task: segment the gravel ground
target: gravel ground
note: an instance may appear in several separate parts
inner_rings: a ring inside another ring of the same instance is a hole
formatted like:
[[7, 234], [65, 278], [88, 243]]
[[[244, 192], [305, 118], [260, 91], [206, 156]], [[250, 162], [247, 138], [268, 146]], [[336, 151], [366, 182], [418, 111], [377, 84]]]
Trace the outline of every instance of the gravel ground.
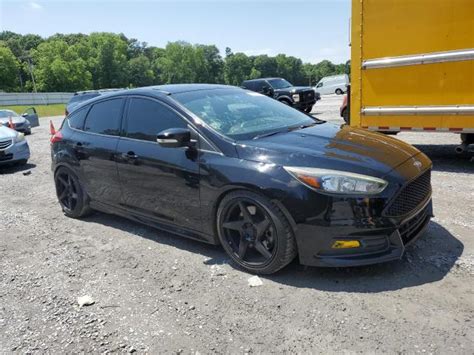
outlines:
[[[0, 353], [114, 352], [145, 353], [279, 353], [283, 352], [314, 353], [405, 353], [472, 354], [474, 347], [473, 317], [474, 311], [474, 222], [472, 204], [474, 200], [474, 162], [456, 156], [453, 150], [459, 139], [455, 134], [427, 133], [400, 134], [399, 138], [415, 144], [434, 160], [433, 178], [435, 217], [424, 235], [408, 250], [402, 260], [375, 266], [346, 269], [305, 268], [294, 263], [275, 275], [261, 278], [263, 285], [254, 288], [247, 285], [250, 275], [233, 268], [222, 249], [173, 236], [114, 216], [98, 213], [84, 220], [69, 219], [62, 214], [55, 197], [50, 162], [47, 119], [28, 138], [33, 154], [27, 167], [0, 170], [0, 324]], [[342, 123], [337, 111], [342, 97], [330, 96], [317, 103], [314, 111], [319, 117]], [[82, 296], [90, 296], [93, 304], [80, 307], [77, 300]], [[62, 118], [53, 118], [57, 125]]]

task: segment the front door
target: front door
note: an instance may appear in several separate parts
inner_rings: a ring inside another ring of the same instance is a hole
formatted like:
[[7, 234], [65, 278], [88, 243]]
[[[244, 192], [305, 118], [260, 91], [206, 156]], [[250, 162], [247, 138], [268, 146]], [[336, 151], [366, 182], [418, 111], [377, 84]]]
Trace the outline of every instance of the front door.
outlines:
[[199, 166], [193, 154], [189, 154], [188, 148], [163, 148], [156, 141], [157, 134], [163, 130], [170, 128], [184, 128], [188, 126], [187, 122], [175, 111], [165, 104], [150, 98], [134, 97], [129, 99], [125, 122], [122, 136], [119, 140], [116, 158], [122, 190], [122, 203], [126, 208], [159, 220], [166, 223], [171, 223], [197, 231], [201, 231], [199, 188]]

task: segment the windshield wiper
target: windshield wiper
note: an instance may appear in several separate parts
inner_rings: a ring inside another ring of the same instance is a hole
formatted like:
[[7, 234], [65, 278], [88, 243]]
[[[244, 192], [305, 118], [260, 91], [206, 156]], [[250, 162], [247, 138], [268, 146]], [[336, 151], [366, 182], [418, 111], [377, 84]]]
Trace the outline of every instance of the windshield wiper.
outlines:
[[302, 129], [311, 127], [319, 123], [315, 122], [312, 122], [314, 123], [300, 125], [294, 126], [292, 126], [288, 127], [288, 131], [292, 131]]
[[289, 131], [288, 129], [286, 130], [282, 130], [272, 131], [262, 134], [256, 136], [252, 138], [253, 140], [257, 139], [274, 135], [282, 133], [285, 133]]

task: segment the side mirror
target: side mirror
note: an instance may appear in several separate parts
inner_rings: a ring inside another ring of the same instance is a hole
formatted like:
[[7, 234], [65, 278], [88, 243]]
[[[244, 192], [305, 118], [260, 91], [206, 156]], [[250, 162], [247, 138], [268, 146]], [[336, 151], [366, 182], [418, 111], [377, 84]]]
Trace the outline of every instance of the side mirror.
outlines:
[[266, 95], [268, 95], [272, 94], [272, 89], [268, 86], [264, 86], [262, 89], [262, 93]]
[[157, 137], [157, 141], [162, 147], [171, 148], [177, 148], [182, 147], [189, 146], [191, 141], [191, 131], [187, 128], [170, 128], [158, 133]]
[[30, 115], [26, 112], [21, 115], [21, 116], [26, 118], [27, 117]]

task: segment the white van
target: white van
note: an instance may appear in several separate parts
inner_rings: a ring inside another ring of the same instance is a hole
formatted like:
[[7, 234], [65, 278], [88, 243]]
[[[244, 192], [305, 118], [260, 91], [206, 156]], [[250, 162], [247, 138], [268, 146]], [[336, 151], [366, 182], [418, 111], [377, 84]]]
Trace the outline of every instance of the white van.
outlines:
[[349, 85], [349, 78], [347, 74], [342, 75], [328, 76], [321, 79], [314, 88], [315, 91], [322, 95], [327, 94], [332, 94], [334, 93], [339, 95], [345, 93], [347, 90], [347, 85]]

